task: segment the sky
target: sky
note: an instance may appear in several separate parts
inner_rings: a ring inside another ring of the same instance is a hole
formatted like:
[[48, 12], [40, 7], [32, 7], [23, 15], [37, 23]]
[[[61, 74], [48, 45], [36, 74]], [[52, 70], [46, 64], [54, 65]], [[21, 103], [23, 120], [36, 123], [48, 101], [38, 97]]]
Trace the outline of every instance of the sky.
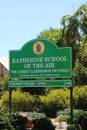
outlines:
[[9, 57], [9, 51], [12, 50], [19, 50], [26, 42], [36, 38], [40, 33], [41, 32], [45, 30], [49, 30], [51, 28], [57, 29], [61, 28], [61, 24], [60, 23], [63, 16], [68, 14], [71, 15], [78, 9], [78, 7], [87, 2], [87, 0], [0, 0], [0, 57]]

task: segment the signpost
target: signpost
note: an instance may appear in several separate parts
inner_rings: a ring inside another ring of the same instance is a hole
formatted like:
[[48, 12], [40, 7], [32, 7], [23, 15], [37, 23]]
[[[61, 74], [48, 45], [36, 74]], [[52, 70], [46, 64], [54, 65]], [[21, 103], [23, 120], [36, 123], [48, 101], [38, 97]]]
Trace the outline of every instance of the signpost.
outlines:
[[[70, 47], [62, 47], [60, 48], [55, 45], [55, 43], [45, 39], [35, 39], [28, 42], [19, 50], [13, 50], [9, 51], [9, 67], [10, 69], [9, 74], [10, 80], [9, 78], [10, 96], [10, 113], [11, 111], [12, 100], [11, 97], [11, 88], [16, 87], [70, 87], [71, 110], [71, 117], [73, 117], [72, 104], [73, 97], [72, 92], [72, 51]], [[50, 80], [47, 80], [48, 79]]]

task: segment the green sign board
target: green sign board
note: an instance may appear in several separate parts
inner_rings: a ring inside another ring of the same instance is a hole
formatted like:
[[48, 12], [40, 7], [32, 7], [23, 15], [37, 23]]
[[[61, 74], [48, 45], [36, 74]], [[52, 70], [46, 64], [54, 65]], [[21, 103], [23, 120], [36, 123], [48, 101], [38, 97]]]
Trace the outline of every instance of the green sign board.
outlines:
[[14, 50], [9, 52], [9, 58], [10, 78], [13, 79], [17, 78], [22, 79], [47, 78], [71, 78], [72, 76], [72, 57], [71, 48], [69, 47], [62, 47], [60, 48], [55, 45], [56, 44], [48, 40], [42, 39], [35, 39], [28, 42], [19, 50]]
[[72, 87], [72, 80], [17, 80], [15, 81], [9, 81], [9, 87]]

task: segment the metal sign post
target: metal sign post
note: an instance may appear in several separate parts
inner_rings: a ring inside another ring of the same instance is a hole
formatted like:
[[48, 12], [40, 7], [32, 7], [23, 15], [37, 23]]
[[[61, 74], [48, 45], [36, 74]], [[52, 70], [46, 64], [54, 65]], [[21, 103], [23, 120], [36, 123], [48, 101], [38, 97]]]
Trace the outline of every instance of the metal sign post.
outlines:
[[73, 124], [73, 87], [74, 86], [70, 87], [70, 123]]
[[11, 114], [12, 110], [12, 88], [9, 88], [9, 111]]

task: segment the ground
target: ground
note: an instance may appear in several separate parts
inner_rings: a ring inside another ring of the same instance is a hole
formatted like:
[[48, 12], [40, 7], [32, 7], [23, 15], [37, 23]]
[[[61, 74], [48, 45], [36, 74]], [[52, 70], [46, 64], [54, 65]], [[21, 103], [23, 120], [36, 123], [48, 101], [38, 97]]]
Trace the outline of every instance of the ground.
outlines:
[[56, 126], [55, 130], [67, 130], [67, 126], [66, 122], [60, 122], [62, 123], [56, 122], [56, 120], [55, 119], [51, 119], [51, 120], [54, 126], [55, 125]]

